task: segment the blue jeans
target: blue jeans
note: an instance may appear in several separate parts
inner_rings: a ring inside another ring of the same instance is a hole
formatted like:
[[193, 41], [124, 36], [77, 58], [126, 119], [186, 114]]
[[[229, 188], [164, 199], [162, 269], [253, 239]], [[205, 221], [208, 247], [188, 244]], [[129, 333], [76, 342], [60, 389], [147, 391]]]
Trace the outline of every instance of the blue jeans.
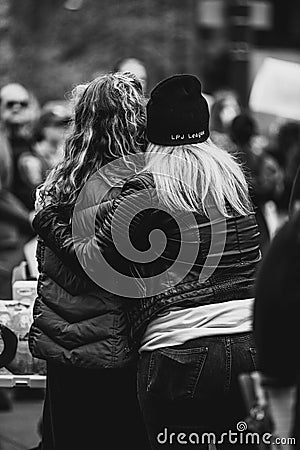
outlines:
[[[256, 449], [257, 445], [246, 443], [244, 434], [240, 433], [241, 425], [237, 429], [237, 424], [245, 419], [247, 412], [242, 395], [238, 379], [238, 374], [257, 370], [255, 346], [251, 332], [237, 334], [207, 337], [191, 340], [181, 345], [159, 349], [152, 352], [143, 352], [140, 358], [138, 370], [138, 396], [152, 449], [162, 449], [166, 448], [179, 449], [207, 449], [209, 436], [202, 433], [214, 433], [217, 438], [211, 437], [211, 442], [216, 444], [218, 449], [236, 449], [241, 448]], [[233, 442], [236, 437], [232, 433], [230, 437], [221, 434], [230, 431], [237, 434], [237, 442]]]

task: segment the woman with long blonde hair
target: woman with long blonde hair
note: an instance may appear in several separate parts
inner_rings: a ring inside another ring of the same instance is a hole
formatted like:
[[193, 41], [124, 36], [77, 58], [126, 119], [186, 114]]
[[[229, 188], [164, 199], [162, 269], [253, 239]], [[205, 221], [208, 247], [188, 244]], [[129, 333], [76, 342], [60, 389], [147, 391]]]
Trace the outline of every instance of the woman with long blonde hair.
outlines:
[[[238, 383], [238, 374], [256, 369], [256, 355], [252, 332], [253, 291], [256, 271], [260, 256], [257, 226], [243, 171], [233, 156], [213, 144], [209, 138], [209, 115], [208, 106], [202, 94], [200, 81], [192, 75], [185, 74], [170, 77], [158, 84], [153, 90], [147, 105], [147, 146], [145, 167], [127, 181], [109, 209], [97, 225], [95, 236], [82, 240], [74, 227], [72, 234], [52, 207], [47, 210], [48, 223], [61, 225], [56, 234], [56, 242], [49, 243], [57, 251], [71, 259], [70, 253], [59, 247], [59, 242], [66, 234], [73, 237], [73, 248], [79, 267], [84, 267], [92, 278], [97, 269], [106, 270], [104, 259], [113, 269], [114, 277], [104, 285], [106, 289], [123, 296], [123, 300], [127, 305], [131, 326], [132, 344], [139, 349], [138, 380], [137, 387], [139, 400], [152, 448], [195, 448], [208, 448], [208, 439], [217, 443], [218, 448], [231, 448], [232, 442], [228, 442], [229, 431], [238, 432], [237, 425], [246, 414]], [[40, 215], [38, 227], [40, 233], [47, 239], [49, 226]], [[87, 256], [93, 247], [93, 259]]]
[[[57, 251], [51, 250], [56, 239], [56, 233], [64, 222], [69, 230], [72, 225], [72, 213], [78, 201], [88, 223], [95, 209], [99, 218], [120, 191], [126, 177], [131, 173], [132, 167], [125, 162], [128, 155], [143, 152], [145, 145], [145, 103], [141, 84], [135, 76], [129, 73], [116, 73], [101, 76], [84, 85], [79, 86], [73, 91], [74, 114], [64, 146], [64, 158], [50, 173], [38, 192], [36, 204], [39, 211], [34, 221], [39, 237], [37, 255], [39, 267], [38, 294], [34, 307], [34, 319], [29, 338], [30, 349], [34, 356], [47, 361], [47, 385], [43, 421], [43, 436], [42, 449], [52, 450], [109, 448], [117, 450], [124, 447], [147, 448], [147, 440], [143, 428], [135, 390], [136, 367], [136, 353], [131, 349], [126, 305], [116, 296], [106, 291], [93, 282], [80, 267]], [[92, 203], [79, 202], [80, 193], [91, 179]], [[63, 217], [58, 224], [50, 224], [47, 210], [53, 207], [57, 214]], [[72, 238], [59, 240], [59, 249], [69, 249], [72, 244]], [[103, 170], [106, 165], [117, 159], [121, 161], [117, 170]], [[50, 225], [46, 236], [39, 232], [39, 227]]]

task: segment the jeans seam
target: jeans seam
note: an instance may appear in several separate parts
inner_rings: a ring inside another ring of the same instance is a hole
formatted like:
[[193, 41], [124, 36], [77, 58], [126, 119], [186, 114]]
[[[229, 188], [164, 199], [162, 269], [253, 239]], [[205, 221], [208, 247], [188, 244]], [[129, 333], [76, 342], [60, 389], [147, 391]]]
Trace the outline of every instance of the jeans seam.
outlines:
[[259, 370], [258, 369], [256, 360], [255, 355], [256, 357], [256, 351], [254, 347], [250, 347], [249, 349], [250, 355], [254, 368], [255, 371]]
[[147, 382], [147, 386], [146, 390], [149, 391], [150, 386], [150, 382], [152, 374], [154, 362], [154, 353], [152, 352], [150, 356], [149, 367], [148, 365]]
[[226, 370], [225, 389], [225, 393], [228, 393], [230, 389], [231, 377], [231, 368], [232, 364], [231, 357], [231, 342], [230, 338], [225, 338], [225, 364]]
[[191, 348], [181, 349], [175, 349], [175, 345], [174, 347], [170, 347], [158, 349], [159, 353], [164, 354], [168, 356], [173, 355], [179, 355], [177, 356], [184, 355], [189, 355], [207, 353], [208, 349], [208, 347], [203, 347], [205, 346]]
[[202, 356], [200, 361], [199, 363], [199, 367], [198, 374], [196, 378], [196, 380], [194, 384], [194, 387], [191, 393], [192, 398], [194, 398], [195, 394], [196, 388], [198, 384], [199, 379], [204, 367], [206, 360], [208, 351], [208, 347], [206, 347], [206, 352], [204, 352], [200, 355]]

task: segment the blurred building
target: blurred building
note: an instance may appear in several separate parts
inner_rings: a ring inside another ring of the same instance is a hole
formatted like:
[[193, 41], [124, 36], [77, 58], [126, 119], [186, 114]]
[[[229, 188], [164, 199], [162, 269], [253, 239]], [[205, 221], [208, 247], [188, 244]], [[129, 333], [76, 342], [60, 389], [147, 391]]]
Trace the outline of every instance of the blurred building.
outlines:
[[242, 99], [246, 102], [250, 87], [257, 72], [266, 56], [271, 56], [290, 61], [300, 62], [300, 30], [299, 26], [300, 12], [300, 2], [296, 0], [285, 2], [281, 0], [196, 0], [196, 19], [198, 27], [198, 45], [203, 54], [200, 63], [199, 71], [202, 72], [208, 92], [227, 87], [231, 87], [237, 89], [241, 95]]
[[190, 72], [201, 76], [207, 94], [229, 85], [241, 91], [242, 96], [246, 99], [249, 86], [266, 55], [275, 55], [293, 61], [300, 61], [300, 4], [299, 0], [210, 0], [121, 0], [27, 0], [23, 2], [16, 0], [0, 0], [0, 52], [2, 64], [0, 70], [0, 85], [13, 80], [30, 87], [38, 96], [41, 103], [61, 97], [77, 83], [91, 79], [94, 74], [109, 71], [118, 59], [135, 58], [144, 61], [148, 76], [147, 82], [149, 89], [161, 79], [173, 73]]

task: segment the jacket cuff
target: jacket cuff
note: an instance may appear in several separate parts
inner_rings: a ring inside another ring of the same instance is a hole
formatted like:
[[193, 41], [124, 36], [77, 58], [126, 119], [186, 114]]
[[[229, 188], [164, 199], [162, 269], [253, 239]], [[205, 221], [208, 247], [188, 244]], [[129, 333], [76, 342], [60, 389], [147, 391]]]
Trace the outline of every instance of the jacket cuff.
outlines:
[[38, 234], [43, 235], [43, 229], [48, 226], [47, 225], [47, 221], [50, 226], [50, 222], [54, 215], [55, 216], [64, 220], [64, 221], [68, 219], [69, 219], [70, 212], [70, 208], [66, 207], [65, 208], [59, 205], [50, 205], [45, 207], [36, 214], [32, 222], [32, 225], [34, 229]]

